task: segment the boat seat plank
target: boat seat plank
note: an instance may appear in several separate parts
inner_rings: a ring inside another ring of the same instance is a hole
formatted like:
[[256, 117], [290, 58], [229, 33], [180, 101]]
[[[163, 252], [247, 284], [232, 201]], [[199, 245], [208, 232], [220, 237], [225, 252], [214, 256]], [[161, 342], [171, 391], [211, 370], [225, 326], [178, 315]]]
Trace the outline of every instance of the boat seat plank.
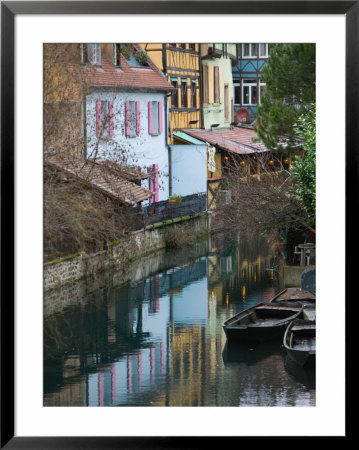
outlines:
[[283, 306], [264, 305], [254, 308], [257, 310], [276, 310], [283, 311], [281, 310], [295, 311], [293, 312], [299, 311], [303, 308], [301, 307], [291, 307]]
[[304, 309], [303, 311], [303, 315], [304, 319], [312, 321], [316, 320], [316, 310], [314, 309]]
[[314, 329], [314, 330], [316, 329], [316, 325], [315, 324], [311, 325], [307, 325], [309, 324], [305, 325], [295, 325], [292, 327], [292, 331], [296, 331], [310, 329]]

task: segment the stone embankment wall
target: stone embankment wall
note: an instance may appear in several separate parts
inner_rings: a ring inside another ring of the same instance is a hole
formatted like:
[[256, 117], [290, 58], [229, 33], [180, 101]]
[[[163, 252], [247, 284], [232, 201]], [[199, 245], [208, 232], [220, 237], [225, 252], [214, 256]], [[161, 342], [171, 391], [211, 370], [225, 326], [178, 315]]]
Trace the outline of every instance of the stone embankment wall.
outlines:
[[184, 217], [161, 223], [149, 226], [145, 229], [134, 232], [126, 239], [112, 243], [107, 250], [89, 255], [80, 254], [69, 256], [65, 258], [50, 262], [44, 265], [44, 291], [49, 290], [68, 283], [72, 283], [87, 276], [92, 276], [107, 269], [113, 268], [117, 273], [121, 268], [126, 269], [129, 262], [135, 259], [152, 253], [166, 247], [166, 237], [169, 227], [185, 228], [187, 232], [195, 236], [208, 232], [210, 228], [210, 216], [206, 214], [202, 214], [194, 217]]

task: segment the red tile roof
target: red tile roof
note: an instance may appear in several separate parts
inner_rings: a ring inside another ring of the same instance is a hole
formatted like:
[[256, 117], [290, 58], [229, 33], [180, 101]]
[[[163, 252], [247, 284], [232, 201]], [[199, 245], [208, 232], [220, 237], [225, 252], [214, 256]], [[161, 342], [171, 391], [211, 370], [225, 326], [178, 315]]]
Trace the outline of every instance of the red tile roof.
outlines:
[[[105, 194], [111, 197], [125, 205], [129, 206], [147, 199], [153, 196], [152, 192], [128, 180], [129, 175], [128, 170], [115, 163], [108, 164], [103, 161], [97, 161], [95, 162], [78, 158], [75, 158], [56, 153], [45, 153], [44, 161], [51, 166], [72, 176], [77, 177], [80, 181], [91, 185], [100, 190]], [[138, 177], [143, 178], [139, 172]], [[130, 177], [133, 179], [136, 177]]]
[[[115, 67], [102, 53], [101, 62], [101, 67], [87, 66], [88, 70], [88, 81], [91, 86], [107, 86], [134, 89], [141, 89], [163, 91], [169, 91], [174, 89], [172, 85], [167, 81], [165, 77], [154, 64], [150, 59], [148, 62], [148, 66], [138, 67], [134, 67], [130, 66], [125, 57], [121, 54], [120, 68]], [[141, 48], [133, 44], [134, 48], [138, 50]]]
[[202, 129], [182, 129], [182, 131], [196, 138], [212, 145], [216, 145], [220, 148], [229, 152], [242, 155], [269, 151], [261, 141], [253, 142], [252, 139], [257, 139], [258, 137], [254, 130], [246, 128], [235, 127], [228, 129], [220, 129], [211, 131]]

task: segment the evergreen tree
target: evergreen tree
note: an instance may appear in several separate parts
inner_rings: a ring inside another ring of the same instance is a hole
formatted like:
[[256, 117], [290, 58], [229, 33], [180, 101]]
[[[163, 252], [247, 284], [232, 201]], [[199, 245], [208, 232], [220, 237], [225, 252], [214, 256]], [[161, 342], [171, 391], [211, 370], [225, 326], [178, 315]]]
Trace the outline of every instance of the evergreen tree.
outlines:
[[289, 151], [301, 146], [301, 141], [296, 132], [295, 127], [299, 117], [306, 114], [315, 100], [315, 44], [276, 44], [271, 47], [270, 56], [267, 64], [263, 70], [263, 80], [266, 84], [266, 90], [258, 110], [256, 130], [259, 136], [268, 148], [274, 150], [284, 150]]
[[302, 146], [304, 150], [304, 154], [300, 156], [296, 154], [292, 167], [292, 171], [294, 178], [293, 192], [295, 196], [300, 202], [307, 215], [307, 222], [311, 225], [315, 225], [316, 209], [316, 109], [314, 104], [308, 114], [300, 117], [295, 128], [297, 134], [302, 141]]

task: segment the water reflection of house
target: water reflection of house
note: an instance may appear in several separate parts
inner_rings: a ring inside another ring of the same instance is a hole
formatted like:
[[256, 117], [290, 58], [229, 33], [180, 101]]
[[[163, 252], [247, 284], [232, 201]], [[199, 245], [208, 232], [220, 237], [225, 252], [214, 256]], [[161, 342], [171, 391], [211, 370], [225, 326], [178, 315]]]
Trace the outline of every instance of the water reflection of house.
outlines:
[[[61, 374], [56, 382], [62, 388], [52, 387], [45, 396], [45, 405], [88, 405], [92, 406], [131, 405], [187, 406], [209, 404], [212, 391], [207, 386], [216, 386], [216, 375], [219, 363], [218, 359], [224, 347], [226, 340], [223, 333], [218, 333], [218, 322], [217, 307], [222, 310], [225, 302], [228, 315], [233, 315], [236, 304], [231, 296], [244, 284], [247, 289], [246, 294], [265, 277], [266, 258], [258, 258], [235, 247], [225, 251], [214, 251], [214, 245], [210, 257], [200, 257], [189, 263], [166, 270], [134, 285], [102, 292], [103, 300], [95, 309], [85, 305], [82, 311], [76, 309], [65, 313], [64, 319], [57, 318], [58, 323], [66, 323], [77, 332], [66, 343], [65, 353], [71, 354], [59, 362]], [[67, 330], [61, 328], [64, 336], [68, 336]], [[218, 395], [225, 395], [223, 389]]]

